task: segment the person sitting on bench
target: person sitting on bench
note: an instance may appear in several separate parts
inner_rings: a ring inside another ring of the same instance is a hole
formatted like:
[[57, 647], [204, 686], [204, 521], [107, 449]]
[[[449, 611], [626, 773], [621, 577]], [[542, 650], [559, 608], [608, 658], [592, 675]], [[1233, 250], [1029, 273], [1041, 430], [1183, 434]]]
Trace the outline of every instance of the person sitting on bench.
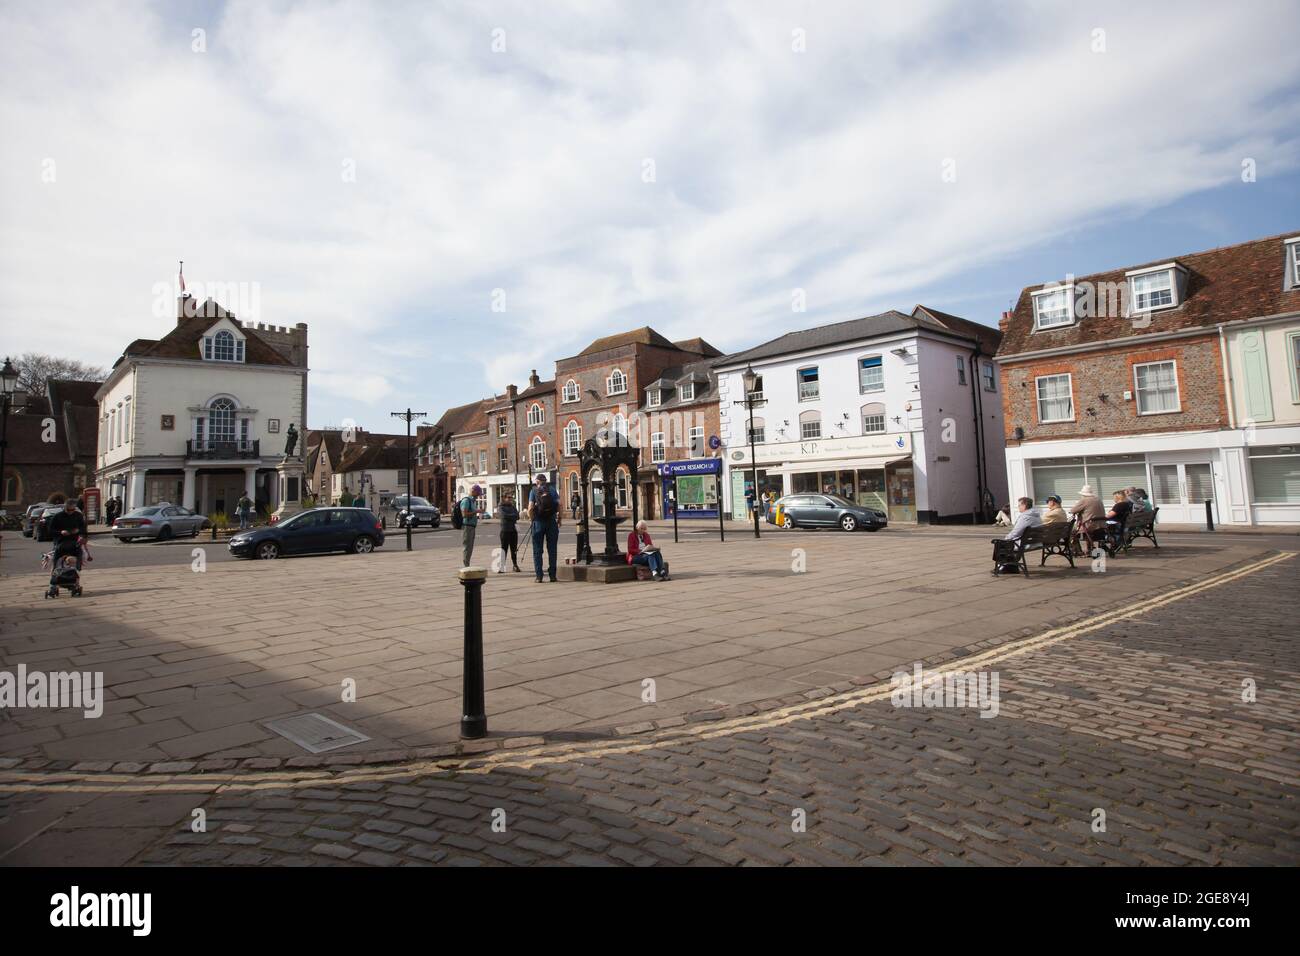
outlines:
[[1025, 497], [1020, 497], [1017, 502], [1019, 513], [1010, 532], [1004, 536], [1004, 540], [1011, 541], [1018, 541], [1030, 527], [1041, 525], [1044, 521], [1038, 509], [1034, 507], [1032, 499]]
[[1056, 495], [1049, 495], [1046, 499], [1046, 506], [1041, 514], [1041, 523], [1045, 525], [1060, 523], [1068, 523], [1069, 517], [1063, 509], [1060, 497]]
[[[1093, 550], [1095, 541], [1102, 539], [1105, 528], [1105, 510], [1090, 484], [1084, 484], [1080, 490], [1080, 498], [1068, 511], [1077, 517], [1077, 534], [1082, 537], [1089, 552]], [[1083, 554], [1082, 548], [1076, 553]]]

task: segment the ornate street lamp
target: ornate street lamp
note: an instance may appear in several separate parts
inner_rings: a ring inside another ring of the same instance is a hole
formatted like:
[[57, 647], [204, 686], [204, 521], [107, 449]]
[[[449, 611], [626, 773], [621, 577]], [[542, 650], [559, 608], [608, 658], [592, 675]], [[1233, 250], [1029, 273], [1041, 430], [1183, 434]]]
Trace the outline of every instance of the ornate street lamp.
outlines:
[[753, 408], [767, 404], [764, 399], [754, 399], [758, 376], [750, 363], [742, 374], [742, 379], [745, 396], [744, 400], [733, 402], [733, 404], [744, 405], [748, 413], [748, 427], [751, 456], [751, 477], [754, 502], [753, 510], [754, 532], [756, 538], [760, 537], [758, 510], [760, 499], [757, 477], [757, 464], [754, 439], [753, 416]]
[[19, 372], [7, 356], [0, 371], [0, 506], [3, 506], [3, 494], [5, 486], [5, 452], [7, 444], [7, 421], [19, 377]]

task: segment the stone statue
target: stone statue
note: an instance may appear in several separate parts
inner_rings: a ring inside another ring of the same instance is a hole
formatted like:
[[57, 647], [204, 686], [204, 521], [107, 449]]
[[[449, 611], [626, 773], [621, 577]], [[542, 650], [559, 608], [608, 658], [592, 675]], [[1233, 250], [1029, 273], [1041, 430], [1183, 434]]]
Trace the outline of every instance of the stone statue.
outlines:
[[284, 457], [288, 458], [294, 455], [295, 448], [299, 435], [293, 423], [290, 423], [287, 430]]

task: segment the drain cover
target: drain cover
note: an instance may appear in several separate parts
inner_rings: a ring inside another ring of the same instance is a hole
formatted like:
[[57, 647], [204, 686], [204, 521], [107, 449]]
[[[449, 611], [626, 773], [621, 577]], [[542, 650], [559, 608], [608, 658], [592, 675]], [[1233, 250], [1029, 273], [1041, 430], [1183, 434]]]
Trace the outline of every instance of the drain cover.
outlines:
[[317, 713], [307, 713], [264, 723], [267, 728], [297, 744], [313, 754], [334, 750], [371, 739], [368, 736], [344, 726], [329, 718]]

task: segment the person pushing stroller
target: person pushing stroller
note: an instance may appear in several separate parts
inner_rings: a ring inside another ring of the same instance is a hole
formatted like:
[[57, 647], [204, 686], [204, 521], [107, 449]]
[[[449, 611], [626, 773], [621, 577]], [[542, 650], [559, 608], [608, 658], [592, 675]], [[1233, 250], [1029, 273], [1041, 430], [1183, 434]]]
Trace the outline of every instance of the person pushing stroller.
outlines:
[[47, 524], [54, 542], [53, 565], [47, 597], [57, 597], [60, 586], [69, 589], [74, 596], [80, 596], [82, 590], [79, 580], [82, 563], [82, 549], [87, 530], [84, 516], [77, 508], [74, 500], [69, 499], [65, 504], [65, 509], [51, 518]]

